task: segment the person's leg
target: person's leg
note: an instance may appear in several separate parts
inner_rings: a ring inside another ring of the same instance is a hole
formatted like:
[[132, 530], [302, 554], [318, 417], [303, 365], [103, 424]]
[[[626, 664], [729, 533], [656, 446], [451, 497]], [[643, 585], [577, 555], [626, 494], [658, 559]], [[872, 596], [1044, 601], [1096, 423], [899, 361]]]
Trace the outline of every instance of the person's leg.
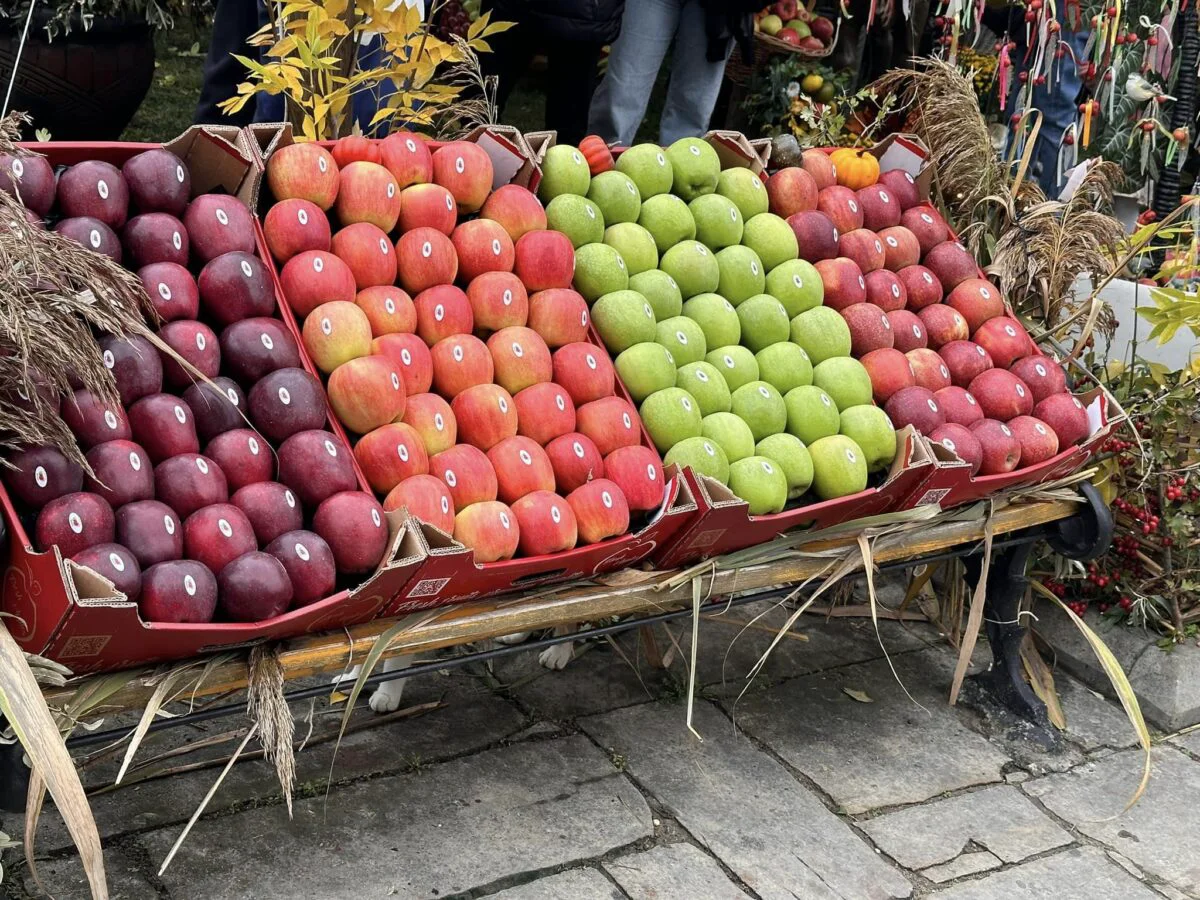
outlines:
[[[660, 141], [666, 146], [682, 137], [699, 136], [707, 131], [723, 78], [726, 61], [709, 62], [707, 58], [708, 41], [704, 10], [699, 0], [684, 0], [680, 15], [672, 61], [670, 81], [660, 125]], [[731, 40], [726, 52], [726, 58], [732, 47]]]
[[598, 44], [578, 42], [562, 42], [548, 46], [548, 77], [546, 108], [546, 128], [557, 131], [557, 142], [575, 145], [587, 134], [589, 107], [596, 85], [597, 69], [602, 47]]
[[[1037, 181], [1050, 199], [1056, 198], [1063, 185], [1058, 180], [1057, 165], [1062, 137], [1065, 131], [1076, 119], [1081, 80], [1069, 55], [1060, 61], [1058, 77], [1051, 86], [1034, 87], [1034, 104], [1044, 115], [1035, 152], [1035, 159], [1039, 165]], [[1089, 33], [1069, 31], [1064, 27], [1060, 34], [1074, 52], [1077, 59], [1084, 60], [1084, 49]]]
[[610, 142], [614, 140], [624, 145], [631, 144], [644, 117], [649, 98], [663, 60], [675, 34], [679, 19], [681, 0], [629, 0], [625, 6], [620, 35], [612, 46], [605, 75], [594, 95], [590, 111], [588, 130]]
[[242, 126], [250, 123], [254, 118], [255, 102], [250, 102], [238, 113], [230, 116], [218, 109], [217, 104], [221, 101], [235, 96], [238, 84], [246, 79], [246, 70], [231, 54], [254, 56], [257, 51], [246, 44], [246, 39], [259, 28], [258, 0], [217, 0], [208, 54], [205, 61], [203, 82], [194, 121], [198, 124], [230, 124]]

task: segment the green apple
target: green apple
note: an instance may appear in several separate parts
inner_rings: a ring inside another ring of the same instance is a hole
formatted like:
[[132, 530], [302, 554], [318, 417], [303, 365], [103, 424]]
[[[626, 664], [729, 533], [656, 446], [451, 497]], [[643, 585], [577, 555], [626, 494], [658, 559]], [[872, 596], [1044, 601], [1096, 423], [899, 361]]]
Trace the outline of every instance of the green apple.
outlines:
[[744, 420], [748, 424], [756, 442], [770, 435], [784, 431], [787, 425], [788, 414], [784, 399], [774, 387], [763, 381], [753, 381], [741, 386], [731, 393], [731, 412]]
[[680, 367], [677, 372], [675, 386], [687, 391], [696, 401], [702, 417], [717, 412], [728, 412], [731, 407], [731, 393], [722, 375], [714, 366], [704, 361], [697, 361]]
[[657, 268], [659, 258], [656, 244], [649, 232], [634, 222], [621, 222], [610, 226], [603, 232], [603, 242], [613, 247], [620, 253], [626, 264], [626, 269], [632, 279], [634, 275]]
[[673, 171], [664, 151], [655, 144], [643, 143], [631, 147], [616, 157], [616, 170], [626, 175], [634, 182], [644, 203], [648, 198], [670, 192], [673, 180]]
[[667, 452], [663, 461], [665, 466], [676, 465], [681, 468], [690, 467], [696, 472], [718, 481], [722, 484], [728, 484], [730, 464], [724, 452], [716, 442], [702, 436], [684, 439]]
[[670, 351], [678, 367], [703, 359], [706, 352], [706, 345], [703, 331], [697, 323], [684, 316], [677, 316], [657, 322], [656, 341]]
[[640, 403], [652, 393], [674, 386], [676, 377], [675, 361], [669, 350], [654, 341], [636, 344], [621, 352], [615, 360], [616, 373], [636, 403]]
[[587, 195], [591, 181], [589, 167], [583, 155], [576, 147], [564, 144], [556, 144], [547, 151], [542, 162], [542, 179], [538, 188], [538, 194], [543, 203], [547, 203], [559, 195], [566, 194]]
[[605, 231], [605, 220], [598, 206], [587, 198], [573, 194], [559, 194], [546, 205], [547, 228], [564, 233], [571, 241], [576, 249], [586, 244], [602, 242]]
[[730, 412], [717, 412], [704, 417], [702, 421], [702, 435], [717, 443], [722, 449], [730, 463], [753, 455], [755, 446], [754, 437], [749, 427], [742, 419]]
[[714, 251], [730, 246], [740, 244], [743, 231], [743, 222], [739, 211], [732, 201], [718, 194], [707, 194], [690, 201], [689, 207], [696, 225], [697, 239]]
[[755, 516], [778, 513], [784, 508], [788, 495], [788, 483], [781, 467], [766, 457], [756, 455], [731, 463], [728, 485], [731, 491], [748, 504], [748, 513]]
[[714, 148], [707, 142], [698, 138], [688, 137], [677, 140], [667, 148], [666, 155], [673, 172], [672, 192], [685, 201], [689, 202], [702, 195], [713, 193], [716, 189], [721, 168], [719, 158]]
[[783, 262], [773, 268], [766, 278], [765, 291], [778, 299], [788, 311], [790, 319], [809, 309], [822, 305], [824, 288], [819, 274], [813, 265], [803, 259], [796, 259]]
[[799, 19], [793, 19], [785, 23], [784, 27], [792, 29], [800, 39], [808, 38], [812, 33], [809, 24]]
[[618, 170], [609, 170], [592, 177], [587, 197], [598, 206], [607, 225], [625, 222], [635, 222], [639, 216], [642, 199], [637, 187], [628, 176]]
[[869, 374], [860, 362], [850, 357], [833, 357], [814, 366], [812, 383], [826, 391], [840, 411], [851, 407], [872, 403], [872, 384]]
[[802, 313], [792, 319], [790, 325], [790, 339], [804, 348], [814, 366], [830, 358], [849, 356], [851, 349], [851, 337], [848, 325], [837, 311], [827, 307], [819, 306]]
[[670, 387], [656, 392], [647, 397], [641, 404], [640, 413], [647, 430], [655, 445], [661, 453], [665, 453], [681, 441], [701, 434], [701, 416], [696, 403], [687, 392], [679, 388]]
[[756, 253], [748, 247], [738, 245], [723, 248], [715, 254], [719, 271], [719, 278], [717, 292], [736, 306], [751, 296], [764, 293], [766, 281], [764, 269]]
[[875, 471], [887, 468], [895, 458], [898, 447], [896, 432], [889, 418], [882, 408], [871, 405], [859, 405], [842, 410], [840, 417], [841, 422], [840, 433], [856, 442], [863, 451], [868, 471]]
[[752, 351], [757, 352], [769, 346], [789, 339], [790, 325], [786, 310], [777, 299], [767, 294], [759, 294], [747, 299], [737, 306], [736, 311], [741, 324], [742, 344]]
[[738, 208], [744, 222], [757, 215], [769, 211], [769, 198], [762, 179], [748, 168], [729, 168], [721, 171], [718, 180], [717, 192], [731, 200]]
[[630, 276], [629, 288], [643, 294], [654, 310], [657, 322], [680, 315], [682, 308], [682, 296], [678, 286], [672, 277], [666, 273], [654, 268]]
[[786, 430], [807, 445], [811, 445], [815, 440], [838, 434], [840, 429], [840, 419], [837, 407], [827, 393], [814, 385], [795, 387], [784, 396], [787, 423]]
[[748, 383], [759, 380], [760, 373], [755, 356], [748, 348], [738, 345], [728, 345], [711, 350], [704, 358], [720, 371], [731, 391], [735, 390]]
[[643, 201], [638, 219], [638, 223], [648, 230], [654, 238], [658, 250], [661, 255], [682, 241], [694, 239], [696, 231], [694, 219], [687, 205], [679, 198], [669, 194], [658, 194]]
[[715, 293], [703, 293], [690, 298], [683, 305], [682, 314], [699, 324], [704, 334], [707, 347], [719, 347], [740, 342], [741, 326], [736, 310], [725, 298]]
[[745, 221], [742, 240], [742, 244], [754, 250], [758, 255], [768, 273], [779, 264], [797, 258], [799, 253], [798, 243], [794, 232], [784, 219], [766, 211]]
[[652, 308], [641, 294], [630, 290], [621, 290], [606, 294], [597, 299], [591, 308], [592, 321], [609, 351], [615, 355], [620, 353], [636, 344], [654, 341], [656, 336], [656, 323]]
[[802, 442], [794, 436], [785, 432], [767, 437], [758, 443], [755, 448], [756, 455], [766, 457], [776, 463], [787, 479], [789, 499], [799, 497], [810, 487], [813, 477], [813, 467], [810, 455]]
[[574, 287], [590, 304], [605, 294], [628, 288], [628, 275], [625, 263], [618, 251], [605, 243], [590, 243], [577, 249], [575, 255]]
[[839, 434], [822, 438], [808, 445], [814, 471], [813, 490], [822, 500], [829, 500], [860, 492], [866, 488], [868, 473], [865, 454], [861, 447], [851, 438]]
[[693, 240], [685, 240], [666, 250], [659, 261], [659, 268], [671, 276], [677, 284], [684, 299], [703, 293], [716, 291], [719, 280], [719, 268], [713, 253], [700, 242]]
[[813, 379], [813, 368], [805, 351], [798, 345], [789, 341], [782, 341], [764, 348], [755, 355], [761, 379], [775, 387], [781, 394], [785, 394], [793, 388], [811, 384]]

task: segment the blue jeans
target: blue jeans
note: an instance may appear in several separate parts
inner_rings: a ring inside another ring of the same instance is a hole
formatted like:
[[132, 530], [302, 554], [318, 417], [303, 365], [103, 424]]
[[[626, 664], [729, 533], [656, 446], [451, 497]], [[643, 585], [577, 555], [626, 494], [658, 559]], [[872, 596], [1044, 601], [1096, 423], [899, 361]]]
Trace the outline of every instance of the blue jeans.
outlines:
[[611, 48], [606, 74], [593, 97], [589, 119], [589, 130], [609, 141], [615, 141], [627, 146], [632, 143], [645, 115], [649, 98], [667, 51], [674, 42], [670, 80], [665, 105], [660, 122], [660, 143], [667, 145], [683, 137], [698, 136], [706, 132], [721, 85], [726, 61], [708, 62], [705, 12], [698, 0], [629, 0], [625, 6], [620, 35]]

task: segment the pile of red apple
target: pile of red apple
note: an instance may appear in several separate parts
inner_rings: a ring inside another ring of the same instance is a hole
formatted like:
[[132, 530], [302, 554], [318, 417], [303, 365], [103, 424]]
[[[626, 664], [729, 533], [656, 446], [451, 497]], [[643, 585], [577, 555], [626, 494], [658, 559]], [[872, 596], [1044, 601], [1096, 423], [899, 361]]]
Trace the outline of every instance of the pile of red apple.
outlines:
[[913, 177], [901, 170], [884, 171], [876, 183], [854, 190], [838, 183], [838, 174], [826, 153], [814, 149], [804, 153], [802, 166], [776, 173], [772, 194], [790, 197], [789, 221], [797, 237], [801, 256], [814, 264], [824, 281], [824, 304], [840, 311], [852, 334], [852, 352], [869, 372], [876, 402], [883, 406], [896, 428], [910, 425], [970, 463], [972, 474], [992, 475], [1035, 465], [1088, 437], [1089, 425], [1085, 407], [1067, 391], [1066, 376], [1060, 364], [1039, 352], [1022, 326], [1010, 315], [998, 287], [980, 277], [979, 266], [961, 244], [951, 239], [948, 226], [935, 209], [921, 201]]
[[18, 195], [34, 216], [58, 218], [54, 229], [136, 270], [162, 323], [158, 337], [210, 381], [197, 378], [142, 337], [100, 336], [103, 359], [117, 385], [121, 406], [107, 406], [84, 388], [62, 400], [60, 411], [94, 472], [88, 476], [55, 448], [31, 448], [13, 454], [4, 480], [20, 511], [36, 516], [32, 529], [37, 549], [58, 551], [104, 576], [139, 606], [144, 619], [157, 622], [261, 621], [332, 595], [339, 575], [358, 579], [377, 568], [387, 548], [388, 530], [381, 505], [358, 485], [349, 453], [326, 428], [326, 403], [320, 382], [303, 368], [298, 344], [278, 316], [272, 275], [257, 254], [253, 213], [236, 197], [212, 194], [190, 198], [191, 176], [182, 160], [163, 148], [132, 156], [121, 168], [100, 160], [84, 161], [55, 174], [45, 157], [0, 158], [0, 187]]
[[807, 51], [821, 51], [832, 42], [836, 30], [831, 19], [813, 14], [808, 5], [795, 0], [779, 0], [764, 7], [754, 15], [755, 30], [771, 36]]
[[640, 421], [632, 405], [616, 393], [615, 371], [605, 351], [590, 342], [587, 303], [571, 288], [575, 254], [567, 236], [546, 229], [546, 215], [534, 193], [512, 183], [492, 192], [493, 166], [486, 152], [473, 142], [454, 142], [432, 149], [417, 135], [397, 131], [381, 141], [344, 137], [328, 151], [315, 143], [293, 144], [274, 152], [267, 164], [267, 182], [275, 201], [264, 217], [265, 241], [278, 264], [285, 298], [302, 323], [303, 342], [315, 366], [327, 375], [331, 412], [355, 436], [354, 454], [366, 478], [390, 510], [402, 508], [471, 548], [478, 563], [559, 552], [627, 533], [631, 514], [657, 509], [664, 494], [662, 464], [655, 450], [643, 444]]

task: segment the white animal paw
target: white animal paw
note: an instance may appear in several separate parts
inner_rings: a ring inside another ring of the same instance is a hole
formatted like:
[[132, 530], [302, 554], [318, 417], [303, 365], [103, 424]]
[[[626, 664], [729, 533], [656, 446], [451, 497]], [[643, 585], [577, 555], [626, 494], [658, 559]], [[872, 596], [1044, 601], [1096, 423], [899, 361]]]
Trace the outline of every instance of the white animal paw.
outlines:
[[344, 684], [344, 690], [348, 693], [357, 679], [361, 670], [361, 666], [355, 666], [347, 672], [341, 673], [335, 676], [331, 680], [331, 684], [335, 685]]
[[372, 694], [369, 699], [370, 708], [377, 713], [393, 712], [398, 709], [401, 703], [406, 679], [399, 679], [382, 683]]
[[539, 662], [543, 667], [553, 670], [564, 670], [574, 657], [574, 642], [568, 641], [548, 647], [539, 654]]
[[529, 638], [532, 632], [525, 631], [496, 637], [494, 640], [499, 643], [510, 646], [520, 644], [526, 642]]

